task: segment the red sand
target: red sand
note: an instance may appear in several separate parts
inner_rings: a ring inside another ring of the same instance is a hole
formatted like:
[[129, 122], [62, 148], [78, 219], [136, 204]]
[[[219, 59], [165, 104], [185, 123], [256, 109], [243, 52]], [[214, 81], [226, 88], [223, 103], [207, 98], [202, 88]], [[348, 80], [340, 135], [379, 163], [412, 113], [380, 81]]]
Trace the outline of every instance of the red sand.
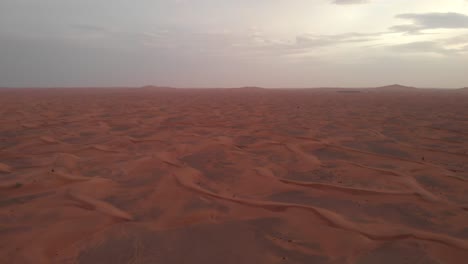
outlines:
[[468, 257], [468, 95], [454, 91], [418, 90], [388, 92], [389, 89], [344, 93], [339, 89], [296, 90], [232, 89], [5, 89], [0, 91], [0, 263], [464, 263]]

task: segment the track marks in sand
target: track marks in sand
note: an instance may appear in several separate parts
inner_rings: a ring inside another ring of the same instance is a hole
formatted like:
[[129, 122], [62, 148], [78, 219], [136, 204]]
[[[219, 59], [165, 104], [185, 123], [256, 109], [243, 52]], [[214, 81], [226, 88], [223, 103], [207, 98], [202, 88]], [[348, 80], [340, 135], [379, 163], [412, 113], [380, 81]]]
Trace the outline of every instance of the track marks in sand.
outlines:
[[76, 150], [72, 151], [74, 153], [78, 153], [83, 151], [92, 150], [108, 153], [119, 153], [119, 151], [113, 149], [107, 146], [103, 145], [99, 145], [95, 144], [96, 145], [91, 145], [85, 146]]
[[264, 168], [256, 168], [257, 173], [261, 175], [278, 181], [287, 184], [305, 187], [320, 190], [324, 190], [337, 191], [353, 195], [376, 195], [399, 196], [416, 196], [430, 202], [435, 202], [440, 201], [440, 199], [420, 186], [414, 179], [410, 178], [402, 178], [397, 181], [401, 182], [403, 185], [408, 187], [409, 191], [391, 191], [349, 187], [333, 184], [310, 182], [299, 181], [286, 179], [275, 176], [272, 172]]
[[[398, 172], [394, 170], [378, 168], [347, 161], [340, 161], [340, 162], [363, 168], [383, 173], [390, 175], [397, 176], [398, 182], [404, 186], [412, 190], [411, 193], [412, 195], [416, 195], [420, 197], [424, 200], [430, 202], [436, 202], [445, 204], [451, 207], [460, 209], [468, 211], [468, 205], [461, 205], [455, 204], [436, 195], [427, 190], [413, 177], [409, 175], [402, 173]], [[466, 181], [465, 180], [454, 175], [446, 175], [447, 177], [462, 181]]]
[[89, 148], [104, 152], [116, 153], [119, 151], [114, 150], [107, 146], [101, 145], [93, 145], [89, 147]]
[[20, 125], [24, 128], [31, 129], [38, 128], [42, 125], [41, 124], [27, 123], [23, 123]]
[[338, 228], [365, 236], [369, 239], [377, 241], [389, 241], [407, 239], [411, 238], [420, 240], [436, 242], [461, 249], [468, 249], [468, 241], [463, 240], [439, 234], [404, 228], [396, 228], [380, 227], [374, 229], [385, 230], [378, 232], [371, 232], [372, 228], [368, 228], [356, 224], [346, 219], [340, 215], [329, 210], [312, 206], [298, 204], [256, 200], [239, 198], [232, 196], [218, 194], [207, 190], [196, 184], [197, 180], [196, 178], [198, 173], [195, 169], [187, 168], [182, 168], [174, 174], [177, 181], [183, 187], [207, 196], [245, 205], [252, 206], [274, 211], [283, 211], [292, 208], [300, 209], [309, 211], [313, 213], [321, 219], [328, 225], [332, 227]]
[[302, 150], [299, 146], [292, 144], [287, 143], [283, 145], [287, 148], [287, 149], [293, 153], [298, 157], [299, 157], [301, 161], [305, 161], [308, 165], [318, 166], [322, 163], [321, 162], [316, 156], [308, 154]]
[[152, 138], [154, 137], [144, 138], [139, 139], [129, 136], [128, 135], [128, 139], [133, 143], [141, 143], [152, 142], [156, 142], [165, 143], [165, 141], [164, 141], [159, 138]]
[[321, 190], [326, 190], [337, 191], [354, 195], [410, 195], [419, 195], [415, 192], [409, 191], [390, 191], [369, 189], [348, 187], [334, 184], [321, 183], [315, 182], [309, 182], [293, 180], [286, 179], [275, 176], [271, 171], [265, 168], [255, 168], [255, 170], [259, 175], [267, 177], [272, 180], [275, 180], [287, 184], [294, 185], [316, 189]]
[[[364, 165], [358, 163], [346, 161], [339, 161], [345, 163], [362, 168], [368, 169], [371, 170], [389, 175], [391, 175], [403, 178], [403, 179], [407, 179], [406, 182], [402, 182], [408, 187], [413, 188], [429, 198], [431, 200], [437, 200], [436, 196], [432, 194], [421, 186], [413, 177], [399, 172], [394, 170], [378, 168], [370, 166]], [[467, 181], [463, 178], [459, 177], [455, 175], [445, 175], [445, 176], [458, 181]]]
[[338, 191], [354, 195], [405, 195], [410, 196], [415, 195], [419, 195], [419, 193], [408, 191], [391, 191], [379, 190], [359, 188], [355, 188], [323, 183], [309, 182], [297, 181], [285, 179], [277, 179], [281, 182], [288, 184], [312, 188], [320, 190], [327, 190]]
[[128, 213], [118, 208], [107, 202], [100, 200], [84, 195], [80, 194], [76, 192], [72, 192], [68, 192], [68, 197], [72, 200], [81, 204], [83, 208], [97, 211], [115, 218], [126, 221], [132, 221], [134, 218]]
[[60, 142], [55, 139], [49, 136], [41, 136], [40, 139], [41, 140], [46, 143], [53, 144], [59, 143]]
[[456, 130], [450, 129], [442, 128], [431, 126], [424, 126], [422, 127], [431, 129], [445, 132], [449, 132], [455, 134], [463, 136], [468, 136], [468, 133], [463, 131]]
[[[448, 170], [444, 168], [434, 164], [422, 161], [414, 160], [409, 159], [395, 156], [376, 153], [344, 146], [335, 143], [329, 142], [326, 140], [319, 140], [311, 138], [305, 137], [297, 137], [295, 138], [313, 142], [318, 146], [338, 149], [349, 152], [353, 152], [383, 158], [392, 160], [396, 160], [406, 162], [420, 165], [439, 169], [442, 171], [444, 171], [446, 176], [456, 178], [456, 179], [465, 181], [465, 179], [458, 177]], [[442, 152], [446, 154], [459, 155], [464, 156], [468, 154], [460, 153], [447, 152], [430, 149], [424, 149], [428, 151], [433, 151]], [[408, 145], [407, 143], [403, 145]]]
[[183, 163], [173, 154], [169, 152], [160, 152], [155, 154], [156, 158], [160, 159], [160, 160], [169, 165], [179, 168], [183, 167]]
[[426, 151], [431, 152], [440, 153], [448, 155], [459, 156], [464, 157], [468, 157], [468, 152], [454, 152], [438, 149], [431, 148], [425, 147], [415, 146], [408, 144], [403, 144], [406, 146], [410, 148], [423, 150]]
[[452, 175], [450, 171], [437, 165], [426, 162], [398, 157], [393, 156], [389, 155], [380, 154], [362, 150], [352, 148], [339, 145], [326, 143], [325, 145], [329, 147], [336, 148], [346, 151], [364, 154], [368, 155], [373, 156], [389, 159], [397, 160], [410, 163], [417, 164], [429, 167], [436, 168], [442, 170], [446, 172], [448, 176]]
[[370, 170], [386, 174], [401, 177], [406, 177], [408, 176], [404, 175], [403, 174], [393, 170], [380, 168], [365, 165], [354, 162], [346, 161], [342, 160], [339, 162], [349, 164], [354, 166]]
[[88, 177], [80, 176], [75, 175], [61, 171], [57, 171], [55, 169], [52, 173], [52, 175], [54, 175], [63, 180], [71, 182], [79, 182], [92, 180], [97, 178], [92, 178]]
[[343, 162], [355, 166], [375, 171], [395, 176], [399, 177], [399, 182], [403, 184], [405, 186], [409, 188], [414, 190], [414, 192], [429, 201], [438, 201], [441, 199], [436, 196], [422, 187], [413, 177], [396, 171], [395, 170], [376, 168], [377, 167], [368, 166], [352, 162], [345, 161], [341, 161]]

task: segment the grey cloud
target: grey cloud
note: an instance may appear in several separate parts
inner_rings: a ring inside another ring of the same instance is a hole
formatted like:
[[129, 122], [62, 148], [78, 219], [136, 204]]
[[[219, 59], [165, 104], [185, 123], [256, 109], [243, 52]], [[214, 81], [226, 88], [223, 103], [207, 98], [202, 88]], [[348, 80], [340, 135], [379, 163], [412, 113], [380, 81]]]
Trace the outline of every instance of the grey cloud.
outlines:
[[301, 46], [311, 47], [320, 46], [335, 45], [345, 43], [362, 42], [366, 42], [374, 40], [383, 33], [343, 33], [345, 34], [329, 35], [301, 35], [296, 38], [297, 44]]
[[[229, 73], [239, 70], [233, 66], [241, 63], [234, 55], [230, 57], [206, 56], [197, 52], [195, 48], [189, 50], [177, 49], [161, 49], [142, 45], [137, 41], [127, 43], [117, 35], [112, 37], [112, 41], [123, 45], [109, 45], [108, 41], [97, 44], [83, 44], [72, 39], [60, 38], [24, 38], [5, 36], [0, 36], [0, 42], [3, 46], [0, 50], [0, 78], [2, 86], [122, 86], [141, 85], [152, 82], [163, 85], [173, 86], [184, 85], [189, 86], [215, 82], [221, 84], [230, 77]], [[211, 67], [209, 71], [199, 65], [206, 65]], [[237, 81], [233, 77], [231, 82]]]
[[210, 32], [196, 31], [180, 28], [174, 28], [170, 29], [159, 29], [153, 32], [145, 32], [140, 34], [145, 37], [145, 45], [161, 48], [176, 49], [183, 53], [191, 52], [204, 53], [217, 53], [221, 50], [224, 50], [230, 47], [235, 43], [240, 42], [245, 42], [247, 38], [246, 36], [232, 34], [220, 32]]
[[468, 34], [464, 34], [466, 35], [461, 35], [447, 39], [445, 41], [446, 44], [450, 45], [467, 44], [468, 46]]
[[461, 48], [461, 52], [463, 52], [468, 53], [468, 44], [466, 45], [465, 46]]
[[227, 54], [249, 54], [253, 52], [259, 54], [268, 54], [285, 55], [305, 52], [317, 49], [351, 43], [362, 43], [375, 40], [384, 33], [350, 33], [331, 35], [324, 35], [304, 34], [296, 36], [296, 38], [290, 41], [274, 39], [258, 31], [249, 33], [233, 32], [198, 32], [180, 29], [172, 29], [161, 35], [150, 32], [141, 33], [145, 36], [145, 45], [161, 48], [176, 49], [186, 52], [192, 52], [212, 54], [227, 56]]
[[80, 30], [84, 31], [99, 32], [105, 33], [110, 32], [111, 32], [111, 30], [107, 28], [95, 25], [83, 24], [73, 24], [69, 26], [71, 27], [71, 28]]
[[422, 28], [416, 25], [410, 24], [408, 25], [399, 25], [391, 27], [390, 29], [395, 32], [404, 32], [410, 34], [420, 34], [420, 31]]
[[334, 0], [333, 3], [339, 5], [349, 5], [360, 4], [364, 4], [370, 2], [367, 0]]
[[446, 48], [438, 42], [434, 41], [421, 41], [419, 42], [415, 42], [409, 43], [390, 46], [391, 51], [410, 53], [414, 53], [418, 54], [425, 53], [430, 53], [444, 55], [450, 55], [454, 54], [459, 50], [452, 49], [448, 49]]
[[350, 33], [331, 35], [324, 35], [304, 34], [296, 36], [295, 41], [285, 42], [274, 41], [266, 38], [261, 41], [261, 45], [254, 45], [250, 46], [251, 49], [258, 50], [263, 53], [269, 53], [273, 52], [276, 54], [282, 55], [299, 54], [317, 49], [352, 43], [363, 43], [375, 40], [384, 33], [376, 32], [378, 33]]
[[411, 24], [397, 25], [392, 27], [391, 30], [398, 32], [405, 32], [411, 34], [417, 34], [421, 31], [427, 29], [459, 29], [468, 28], [468, 16], [460, 13], [448, 12], [450, 13], [435, 13], [413, 14], [410, 13], [406, 14], [402, 14], [395, 16], [398, 18], [407, 20], [411, 21]]
[[412, 53], [419, 54], [424, 53], [428, 53], [444, 55], [460, 55], [468, 52], [468, 34], [463, 34], [454, 37], [446, 38], [442, 38], [430, 41], [420, 41], [402, 44], [396, 45], [392, 45], [386, 47], [395, 52]]

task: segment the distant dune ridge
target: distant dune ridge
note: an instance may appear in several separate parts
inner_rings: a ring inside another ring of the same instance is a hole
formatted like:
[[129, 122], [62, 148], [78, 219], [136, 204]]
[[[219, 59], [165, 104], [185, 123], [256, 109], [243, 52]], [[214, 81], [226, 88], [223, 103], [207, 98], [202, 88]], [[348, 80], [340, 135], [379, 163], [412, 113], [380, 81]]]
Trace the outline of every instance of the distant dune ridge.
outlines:
[[150, 90], [167, 90], [176, 89], [173, 87], [163, 86], [148, 85], [140, 87], [141, 89]]
[[352, 89], [348, 90], [340, 90], [336, 92], [341, 93], [352, 93], [350, 94], [355, 93], [360, 93], [363, 91]]
[[247, 90], [262, 90], [266, 88], [255, 86], [242, 86], [244, 87], [240, 87], [236, 89]]
[[390, 85], [373, 88], [376, 90], [383, 91], [401, 92], [399, 91], [414, 91], [418, 89], [415, 87], [401, 85], [397, 84], [392, 84], [394, 85]]
[[[372, 87], [368, 88], [368, 89], [382, 91], [390, 91], [394, 92], [405, 91], [414, 91], [419, 89], [411, 86], [406, 86], [398, 84], [389, 85], [377, 87]], [[220, 87], [220, 89], [224, 89], [240, 91], [255, 91], [268, 90], [268, 88], [261, 87], [257, 86], [240, 86], [242, 87], [228, 88], [224, 87]], [[362, 92], [367, 89], [363, 88], [351, 88], [343, 87], [339, 88], [330, 87], [325, 89], [347, 89], [345, 90], [340, 90], [336, 92], [343, 93], [358, 93]], [[162, 86], [150, 85], [140, 87], [140, 89], [159, 91], [157, 90], [164, 90], [177, 89], [174, 87]], [[306, 88], [307, 89], [323, 89], [323, 88], [314, 87]], [[296, 89], [290, 88], [281, 88], [284, 89], [294, 90]], [[460, 88], [463, 89], [468, 89], [466, 88]]]
[[109, 86], [91, 87], [76, 87], [72, 86], [50, 87], [0, 87], [0, 90], [28, 90], [35, 89], [33, 90], [41, 89], [39, 90], [50, 89], [54, 90], [59, 89], [81, 90], [90, 89], [120, 89], [118, 90], [127, 89], [134, 89], [156, 91], [164, 91], [182, 89], [222, 89], [226, 90], [249, 91], [280, 90], [335, 90], [339, 93], [357, 93], [371, 91], [388, 91], [392, 92], [403, 91], [401, 92], [410, 91], [435, 90], [467, 91], [468, 91], [468, 87], [457, 88], [437, 87], [430, 88], [428, 87], [422, 88], [397, 84], [389, 85], [376, 87], [369, 86], [363, 87], [329, 86], [291, 87], [269, 87], [251, 86], [229, 87], [183, 87], [161, 86], [155, 85], [133, 86], [117, 86], [113, 87]]

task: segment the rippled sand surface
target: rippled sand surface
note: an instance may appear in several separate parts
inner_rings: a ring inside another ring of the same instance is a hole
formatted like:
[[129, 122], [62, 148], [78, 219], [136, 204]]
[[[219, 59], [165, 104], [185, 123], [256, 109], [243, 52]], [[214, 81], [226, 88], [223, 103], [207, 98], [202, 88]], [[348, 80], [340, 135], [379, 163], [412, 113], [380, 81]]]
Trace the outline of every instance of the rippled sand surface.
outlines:
[[333, 89], [302, 90], [224, 89], [3, 89], [0, 95], [0, 263], [327, 263], [464, 263], [468, 258], [468, 94], [460, 91], [392, 91], [366, 90], [351, 93]]

